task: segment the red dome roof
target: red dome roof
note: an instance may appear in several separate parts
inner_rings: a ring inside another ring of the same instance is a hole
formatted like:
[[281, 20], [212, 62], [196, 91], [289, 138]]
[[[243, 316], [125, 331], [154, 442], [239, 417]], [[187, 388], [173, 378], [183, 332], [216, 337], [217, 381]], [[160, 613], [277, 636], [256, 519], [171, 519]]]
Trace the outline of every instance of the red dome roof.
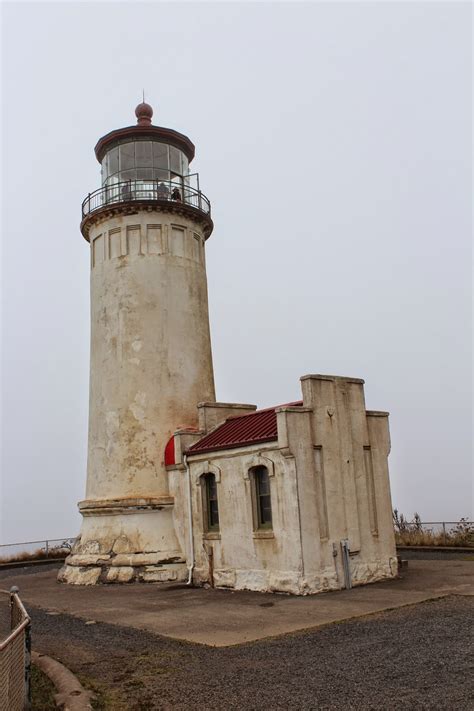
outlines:
[[137, 120], [137, 125], [150, 125], [153, 114], [153, 108], [147, 103], [143, 102], [136, 106], [135, 113]]

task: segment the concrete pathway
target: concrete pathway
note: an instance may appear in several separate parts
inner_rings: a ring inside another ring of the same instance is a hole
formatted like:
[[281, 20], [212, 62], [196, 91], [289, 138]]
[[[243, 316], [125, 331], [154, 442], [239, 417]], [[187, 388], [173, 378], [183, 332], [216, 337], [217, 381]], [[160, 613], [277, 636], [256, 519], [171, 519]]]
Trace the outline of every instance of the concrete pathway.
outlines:
[[417, 603], [453, 594], [474, 595], [474, 562], [469, 559], [465, 561], [411, 561], [400, 579], [359, 587], [349, 591], [334, 592], [304, 597], [236, 591], [181, 587], [170, 585], [144, 584], [97, 586], [88, 587], [59, 584], [56, 580], [57, 569], [25, 575], [16, 570], [2, 576], [2, 587], [16, 584], [25, 603], [48, 611], [53, 614], [62, 612], [82, 618], [87, 621], [106, 622], [135, 628], [170, 637], [218, 647], [238, 644], [305, 629], [315, 628], [348, 619]]

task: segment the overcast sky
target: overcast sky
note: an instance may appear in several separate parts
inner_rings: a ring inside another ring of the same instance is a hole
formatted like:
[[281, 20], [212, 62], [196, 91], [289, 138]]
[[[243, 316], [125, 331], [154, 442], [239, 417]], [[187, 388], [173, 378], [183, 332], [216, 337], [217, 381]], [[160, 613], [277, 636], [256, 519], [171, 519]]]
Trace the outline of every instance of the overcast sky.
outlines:
[[454, 520], [472, 514], [471, 404], [471, 4], [447, 3], [109, 3], [4, 3], [2, 7], [3, 231], [3, 361], [2, 542], [75, 535], [81, 526], [75, 503], [84, 497], [87, 444], [89, 334], [89, 254], [79, 230], [81, 199], [100, 185], [100, 169], [92, 150], [98, 138], [112, 129], [132, 124], [143, 86], [155, 111], [154, 122], [187, 133], [197, 146], [193, 169], [200, 172], [201, 188], [212, 201], [215, 230], [207, 245], [210, 315], [218, 400], [272, 405], [300, 398], [299, 376], [312, 372], [364, 377], [367, 408], [389, 410], [392, 444], [390, 466], [393, 504], [410, 516], [417, 510], [424, 520]]

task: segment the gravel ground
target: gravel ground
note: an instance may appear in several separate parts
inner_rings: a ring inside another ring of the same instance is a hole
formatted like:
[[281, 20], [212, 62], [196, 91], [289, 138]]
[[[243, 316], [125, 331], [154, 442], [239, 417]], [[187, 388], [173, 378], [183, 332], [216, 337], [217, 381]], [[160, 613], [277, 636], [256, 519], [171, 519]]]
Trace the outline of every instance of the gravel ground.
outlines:
[[421, 551], [414, 549], [410, 550], [405, 548], [401, 550], [397, 550], [398, 555], [400, 555], [402, 559], [411, 560], [474, 560], [474, 549], [471, 551], [435, 551], [437, 550], [429, 551]]
[[[64, 564], [61, 562], [53, 561], [50, 563], [45, 563], [21, 566], [16, 566], [12, 567], [6, 566], [0, 569], [0, 580], [11, 577], [13, 571], [16, 576], [30, 575], [56, 568], [59, 569]], [[4, 583], [4, 589], [9, 589], [10, 585]], [[2, 588], [2, 584], [0, 582], [0, 588]]]
[[59, 659], [99, 692], [98, 709], [145, 711], [149, 709], [306, 709], [383, 710], [400, 709], [469, 711], [474, 707], [472, 622], [474, 611], [474, 598], [450, 597], [315, 630], [229, 648], [213, 648], [172, 640], [129, 628], [99, 623], [89, 624], [77, 618], [30, 608], [33, 621], [33, 645], [35, 649]]

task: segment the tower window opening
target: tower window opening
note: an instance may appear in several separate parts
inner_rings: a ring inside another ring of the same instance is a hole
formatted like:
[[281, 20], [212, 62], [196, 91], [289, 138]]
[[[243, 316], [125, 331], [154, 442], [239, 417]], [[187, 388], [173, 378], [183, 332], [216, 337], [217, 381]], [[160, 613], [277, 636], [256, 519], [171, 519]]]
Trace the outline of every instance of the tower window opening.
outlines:
[[219, 531], [219, 516], [216, 477], [213, 473], [208, 473], [203, 475], [203, 480], [204, 484], [203, 491], [204, 525], [206, 531]]
[[251, 473], [253, 506], [254, 512], [254, 529], [272, 529], [272, 510], [271, 501], [270, 480], [268, 470], [265, 466], [257, 466], [252, 469]]

